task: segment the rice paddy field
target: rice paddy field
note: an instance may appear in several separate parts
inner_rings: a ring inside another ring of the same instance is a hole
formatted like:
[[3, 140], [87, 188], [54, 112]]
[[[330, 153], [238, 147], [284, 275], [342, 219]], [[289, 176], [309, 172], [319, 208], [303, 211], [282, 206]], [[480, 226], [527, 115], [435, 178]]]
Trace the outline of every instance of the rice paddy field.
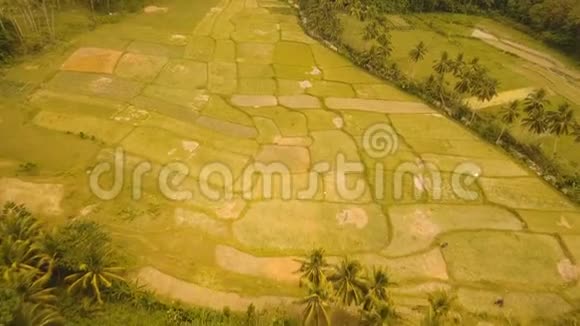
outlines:
[[[296, 308], [295, 301], [305, 293], [298, 287], [297, 258], [321, 246], [333, 261], [347, 256], [368, 265], [385, 267], [396, 284], [391, 291], [398, 311], [413, 325], [421, 321], [420, 309], [428, 305], [427, 294], [440, 288], [456, 295], [459, 307], [500, 325], [512, 319], [530, 321], [540, 317], [553, 319], [580, 308], [579, 268], [580, 250], [580, 209], [518, 162], [417, 99], [355, 67], [351, 62], [307, 36], [287, 3], [267, 0], [229, 0], [197, 2], [169, 0], [157, 3], [158, 8], [78, 36], [69, 47], [30, 58], [6, 70], [0, 84], [0, 202], [14, 201], [23, 203], [49, 225], [73, 219], [90, 219], [105, 225], [128, 260], [132, 277], [164, 298], [217, 309], [245, 310], [247, 306]], [[395, 57], [407, 71], [415, 68], [405, 58], [409, 48], [422, 39], [430, 48], [429, 58], [416, 69], [417, 76], [425, 76], [434, 58], [449, 45], [469, 56], [478, 55], [502, 80], [502, 90], [549, 85], [550, 81], [533, 71], [521, 75], [523, 61], [470, 37], [466, 25], [448, 22], [452, 36], [446, 37], [426, 27], [425, 18], [393, 17]], [[265, 174], [246, 172], [270, 165], [276, 169], [269, 189]], [[562, 144], [562, 155], [575, 155], [570, 144]], [[190, 171], [186, 177], [178, 178], [181, 167]], [[356, 167], [344, 174], [345, 161]], [[374, 130], [382, 131], [382, 138], [374, 139]], [[181, 164], [167, 173], [168, 165]], [[502, 307], [494, 302], [503, 297]]]

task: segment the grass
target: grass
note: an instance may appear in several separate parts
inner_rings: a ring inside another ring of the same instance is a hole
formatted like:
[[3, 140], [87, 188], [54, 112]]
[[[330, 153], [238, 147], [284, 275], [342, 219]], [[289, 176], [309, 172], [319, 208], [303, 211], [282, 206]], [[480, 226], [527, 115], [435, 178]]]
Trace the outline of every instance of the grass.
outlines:
[[[448, 269], [451, 277], [461, 279], [465, 281], [482, 284], [490, 284], [504, 283], [523, 290], [530, 290], [534, 287], [551, 288], [562, 286], [565, 282], [559, 274], [556, 267], [561, 260], [567, 258], [560, 247], [556, 238], [551, 236], [521, 233], [508, 233], [487, 231], [463, 233], [459, 232], [446, 235], [442, 239], [450, 244], [443, 252], [448, 265]], [[462, 242], [461, 246], [453, 245]], [[521, 261], [527, 262], [522, 266]]]
[[[11, 105], [0, 105], [0, 119], [2, 123], [0, 130], [0, 136], [3, 140], [0, 144], [0, 157], [13, 159], [22, 162], [34, 162], [40, 170], [50, 173], [57, 173], [71, 170], [77, 167], [82, 167], [84, 162], [94, 156], [99, 146], [90, 140], [49, 130], [25, 123], [29, 113], [24, 106]], [[39, 139], [44, 140], [39, 143]]]
[[[570, 58], [523, 33], [511, 27], [489, 18], [457, 14], [415, 14], [396, 16], [410, 24], [410, 28], [391, 28], [393, 52], [390, 59], [398, 64], [402, 70], [421, 80], [433, 73], [432, 67], [443, 51], [448, 51], [452, 59], [459, 53], [464, 53], [467, 60], [478, 57], [483, 65], [489, 69], [491, 75], [499, 80], [498, 92], [530, 87], [535, 88], [547, 88], [556, 93], [552, 100], [553, 107], [567, 100], [580, 118], [580, 89], [577, 83], [570, 83], [556, 73], [538, 67], [514, 55], [504, 52], [470, 36], [474, 27], [482, 28], [503, 38], [518, 42], [534, 50], [543, 52], [569, 66], [577, 68], [578, 64], [574, 59]], [[351, 16], [341, 15], [341, 19], [344, 26], [343, 41], [359, 50], [368, 49], [372, 43], [363, 40], [364, 24]], [[580, 163], [580, 152], [574, 149], [578, 146], [572, 136], [561, 137], [557, 156], [566, 169], [576, 171]], [[511, 130], [516, 137], [525, 143], [540, 145], [550, 158], [555, 136], [545, 135], [533, 135], [516, 125]], [[408, 52], [421, 41], [425, 42], [428, 49], [425, 59], [416, 64], [409, 59]], [[486, 108], [483, 114], [492, 117], [498, 112], [499, 107]], [[453, 79], [448, 78], [452, 84]]]
[[[313, 248], [322, 247], [331, 249], [334, 254], [344, 254], [350, 251], [367, 251], [380, 248], [386, 243], [385, 235], [388, 231], [385, 219], [378, 206], [372, 205], [362, 206], [368, 220], [368, 226], [359, 229], [354, 225], [341, 225], [337, 223], [337, 216], [350, 207], [348, 205], [314, 202], [297, 202], [270, 201], [252, 205], [246, 216], [241, 221], [234, 223], [234, 234], [243, 245], [253, 250], [273, 254], [284, 252], [285, 256], [290, 253], [305, 254]], [[265, 215], [271, 219], [269, 228], [265, 229], [263, 225]], [[285, 210], [285, 214], [272, 214], [272, 212], [281, 212]], [[310, 234], [309, 239], [304, 239], [303, 234]], [[342, 239], [338, 243], [336, 239]]]

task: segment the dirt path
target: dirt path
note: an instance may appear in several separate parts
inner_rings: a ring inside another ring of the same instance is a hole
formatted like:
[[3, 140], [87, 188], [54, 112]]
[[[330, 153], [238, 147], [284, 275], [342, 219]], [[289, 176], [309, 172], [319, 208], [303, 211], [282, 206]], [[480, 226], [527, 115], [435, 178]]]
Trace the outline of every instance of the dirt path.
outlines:
[[528, 61], [566, 76], [575, 80], [580, 81], [580, 72], [579, 72], [568, 67], [556, 59], [544, 53], [530, 48], [518, 43], [503, 39], [479, 29], [475, 29], [471, 36], [479, 39], [503, 51], [508, 52]]

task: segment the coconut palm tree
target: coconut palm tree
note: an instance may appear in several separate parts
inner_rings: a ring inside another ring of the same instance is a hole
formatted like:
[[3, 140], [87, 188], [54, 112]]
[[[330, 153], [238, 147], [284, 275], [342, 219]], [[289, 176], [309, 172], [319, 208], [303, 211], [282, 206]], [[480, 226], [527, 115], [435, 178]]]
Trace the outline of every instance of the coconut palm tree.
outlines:
[[375, 305], [369, 310], [361, 310], [361, 325], [366, 326], [381, 326], [396, 325], [400, 325], [400, 317], [390, 302], [380, 302]]
[[541, 108], [532, 109], [528, 110], [528, 115], [521, 121], [522, 125], [527, 128], [529, 132], [539, 135], [545, 133], [547, 130], [548, 125], [547, 124], [547, 116], [545, 110]]
[[342, 10], [346, 8], [349, 5], [350, 1], [348, 0], [335, 0], [332, 4], [334, 9]]
[[439, 78], [432, 74], [426, 79], [425, 86], [430, 96], [435, 99], [439, 99], [442, 107], [445, 108], [446, 104], [445, 99], [448, 94], [445, 86], [445, 82], [441, 79], [440, 75]]
[[383, 48], [383, 52], [385, 53], [385, 56], [390, 56], [392, 52], [392, 44], [390, 35], [388, 32], [384, 32], [379, 35], [376, 39], [380, 46], [381, 47]]
[[24, 271], [29, 272], [38, 272], [39, 265], [41, 265], [45, 257], [42, 253], [35, 249], [33, 241], [27, 240], [16, 240], [9, 238], [0, 242], [0, 267], [0, 271], [5, 271], [10, 270], [16, 272]]
[[456, 58], [455, 60], [451, 61], [450, 65], [451, 67], [451, 71], [455, 76], [459, 76], [462, 72], [464, 69], [465, 63], [464, 59], [464, 55], [463, 53], [459, 53]]
[[422, 326], [438, 326], [443, 325], [444, 322], [452, 308], [455, 300], [455, 296], [451, 296], [445, 291], [440, 290], [429, 294], [428, 297], [429, 305], [427, 313], [423, 321]]
[[434, 63], [433, 68], [440, 78], [440, 79], [444, 79], [446, 73], [447, 73], [452, 70], [451, 69], [448, 51], [444, 51], [441, 55], [440, 59]]
[[32, 240], [36, 238], [40, 235], [40, 225], [37, 219], [28, 212], [23, 205], [17, 205], [11, 201], [5, 204], [0, 213], [0, 242], [4, 239], [25, 240]]
[[373, 68], [378, 70], [384, 67], [386, 59], [389, 54], [390, 48], [386, 48], [382, 46], [372, 46], [370, 50], [368, 52], [368, 65]]
[[459, 79], [455, 85], [454, 90], [460, 94], [465, 94], [471, 92], [472, 88], [473, 80], [473, 73], [470, 72], [472, 71], [466, 71], [458, 75]]
[[364, 31], [363, 38], [365, 40], [373, 40], [377, 38], [378, 36], [384, 32], [384, 30], [383, 26], [379, 24], [377, 20], [373, 20], [367, 24]]
[[551, 111], [547, 113], [546, 121], [548, 125], [547, 128], [549, 132], [555, 136], [552, 157], [554, 157], [556, 153], [559, 139], [559, 137], [565, 135], [569, 135], [571, 131], [574, 127], [576, 123], [574, 117], [574, 112], [568, 103], [563, 103], [558, 107], [557, 111]]
[[416, 66], [418, 62], [423, 60], [427, 54], [428, 50], [424, 42], [420, 41], [414, 48], [410, 50], [409, 55], [410, 60], [414, 63], [413, 71], [412, 73], [412, 77], [414, 78], [416, 70]]
[[547, 98], [547, 92], [543, 87], [529, 94], [524, 101], [524, 111], [527, 113], [531, 113], [529, 112], [544, 110], [546, 106], [550, 104], [549, 100]]
[[40, 274], [36, 271], [23, 271], [7, 270], [3, 275], [2, 283], [7, 287], [13, 289], [23, 301], [39, 304], [48, 305], [55, 305], [57, 298], [54, 292], [55, 288], [46, 287], [48, 284], [52, 276], [53, 264], [51, 264], [48, 271], [44, 274]]
[[[494, 97], [497, 95], [497, 89], [499, 82], [497, 79], [491, 78], [484, 73], [477, 73], [477, 80], [472, 81], [471, 92], [472, 95], [477, 97], [478, 100], [482, 102], [490, 101]], [[472, 114], [471, 118], [470, 123], [475, 119], [476, 114], [476, 110], [472, 110]]]
[[87, 253], [85, 262], [79, 266], [77, 272], [65, 277], [65, 282], [70, 283], [68, 287], [67, 292], [71, 294], [82, 290], [91, 292], [96, 299], [98, 303], [103, 303], [101, 292], [103, 287], [110, 288], [114, 282], [120, 282], [125, 283], [126, 281], [120, 274], [125, 270], [120, 267], [116, 267], [108, 266], [108, 259], [110, 256], [110, 252], [106, 251], [100, 251], [92, 250], [91, 252]]
[[64, 319], [60, 315], [54, 308], [45, 306], [44, 305], [25, 302], [21, 304], [15, 315], [13, 322], [14, 325], [25, 326], [55, 326], [64, 324]]
[[511, 102], [508, 106], [505, 106], [500, 109], [500, 118], [503, 123], [504, 124], [500, 133], [495, 143], [499, 143], [507, 127], [511, 126], [514, 122], [520, 118], [519, 103], [520, 101], [516, 100]]
[[305, 305], [303, 312], [303, 325], [326, 326], [331, 324], [329, 315], [327, 310], [329, 297], [328, 284], [324, 282], [318, 285], [309, 283], [309, 292], [307, 296], [298, 302], [300, 304]]
[[300, 281], [300, 285], [304, 282], [316, 285], [319, 285], [326, 281], [330, 265], [327, 262], [325, 258], [325, 251], [322, 247], [311, 251], [305, 259], [297, 260], [297, 262], [301, 263], [301, 266], [297, 272], [301, 274]]
[[377, 6], [371, 3], [365, 6], [364, 18], [370, 20], [374, 20], [378, 19], [381, 24], [382, 22], [384, 27], [384, 22], [386, 21], [381, 18], [384, 16], [382, 16], [380, 11]]
[[367, 287], [362, 274], [363, 272], [363, 268], [359, 261], [354, 260], [350, 260], [347, 258], [342, 261], [338, 266], [335, 266], [335, 271], [327, 278], [332, 284], [336, 294], [342, 304], [349, 306], [353, 304], [358, 305], [363, 301]]
[[388, 297], [388, 287], [394, 284], [390, 280], [388, 273], [384, 269], [374, 267], [372, 273], [369, 277], [366, 282], [366, 293], [363, 306], [364, 310], [369, 310], [378, 302], [387, 302], [389, 298]]
[[475, 85], [472, 89], [473, 91], [473, 95], [477, 96], [478, 100], [485, 102], [490, 100], [497, 95], [497, 87], [499, 86], [499, 82], [497, 79], [491, 78], [486, 75], [480, 77], [480, 80], [476, 81]]
[[365, 5], [360, 1], [354, 1], [349, 5], [348, 10], [349, 14], [354, 17], [358, 19], [359, 21], [363, 21], [365, 17], [366, 12]]

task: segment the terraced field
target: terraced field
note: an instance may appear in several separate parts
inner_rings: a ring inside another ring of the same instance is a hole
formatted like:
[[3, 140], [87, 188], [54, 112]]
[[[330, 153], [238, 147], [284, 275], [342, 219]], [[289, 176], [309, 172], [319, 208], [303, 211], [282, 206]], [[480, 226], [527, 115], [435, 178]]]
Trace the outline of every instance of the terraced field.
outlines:
[[[128, 23], [106, 26], [84, 36], [69, 52], [52, 53], [9, 71], [3, 81], [3, 91], [21, 94], [3, 99], [0, 117], [0, 201], [19, 201], [54, 224], [71, 218], [95, 220], [106, 225], [135, 266], [135, 277], [162, 295], [197, 305], [244, 310], [251, 301], [259, 307], [293, 303], [302, 293], [297, 284], [295, 257], [321, 246], [334, 258], [349, 256], [371, 266], [386, 266], [397, 285], [393, 290], [396, 306], [409, 318], [416, 317], [415, 307], [426, 305], [426, 292], [441, 288], [457, 293], [459, 305], [469, 311], [523, 319], [556, 316], [580, 307], [577, 261], [580, 257], [580, 210], [524, 167], [416, 99], [371, 76], [304, 34], [291, 8], [283, 2], [252, 0], [222, 0], [196, 25], [180, 19], [182, 7], [166, 2], [167, 9], [136, 17]], [[503, 308], [493, 303], [503, 297]]]

